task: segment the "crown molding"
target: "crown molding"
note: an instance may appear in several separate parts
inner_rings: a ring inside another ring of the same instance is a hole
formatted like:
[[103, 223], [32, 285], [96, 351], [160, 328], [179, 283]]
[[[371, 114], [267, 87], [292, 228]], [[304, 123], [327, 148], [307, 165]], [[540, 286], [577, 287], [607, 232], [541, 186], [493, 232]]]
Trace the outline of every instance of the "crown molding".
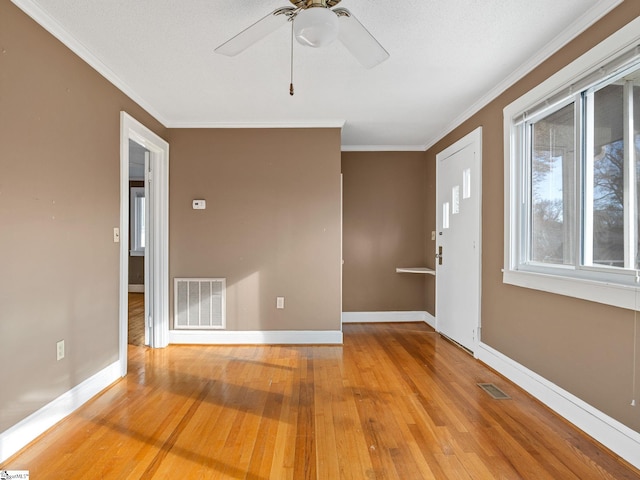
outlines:
[[157, 110], [138, 94], [112, 70], [100, 60], [83, 44], [34, 1], [32, 0], [10, 0], [21, 10], [78, 56], [107, 80], [144, 109], [164, 126], [167, 126], [167, 119], [162, 116]]
[[204, 122], [170, 122], [166, 124], [166, 128], [203, 129], [211, 128], [224, 129], [276, 129], [299, 128], [337, 128], [342, 129], [345, 124], [345, 120], [339, 120], [332, 119], [328, 120], [319, 120], [300, 122], [284, 122], [280, 123], [276, 122], [254, 122], [226, 123]]
[[495, 87], [487, 93], [451, 122], [437, 135], [423, 146], [423, 150], [428, 150], [445, 136], [482, 109], [516, 83], [571, 41], [590, 27], [612, 10], [623, 2], [623, 0], [601, 0], [581, 16], [572, 24], [565, 29], [535, 55], [522, 65]]
[[[173, 122], [166, 118], [98, 58], [84, 45], [44, 10], [33, 0], [11, 0], [14, 4], [93, 68], [106, 79], [143, 108], [167, 128], [344, 128], [345, 120], [326, 120], [301, 122], [277, 123], [260, 122], [252, 123], [215, 123]], [[424, 145], [342, 145], [342, 151], [426, 151], [441, 139], [483, 108], [514, 84], [621, 3], [624, 0], [601, 0], [530, 59], [446, 126], [443, 130]]]
[[341, 150], [344, 152], [388, 152], [411, 151], [425, 151], [425, 145], [342, 145]]

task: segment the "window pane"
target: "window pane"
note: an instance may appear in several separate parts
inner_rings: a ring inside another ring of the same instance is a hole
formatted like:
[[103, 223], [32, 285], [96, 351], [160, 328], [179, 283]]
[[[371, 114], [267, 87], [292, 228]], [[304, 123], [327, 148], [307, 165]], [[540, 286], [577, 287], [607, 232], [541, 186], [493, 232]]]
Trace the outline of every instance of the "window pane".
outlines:
[[[640, 79], [634, 80], [633, 95], [633, 108], [634, 114], [633, 118], [634, 126], [634, 147], [636, 171], [636, 236], [636, 255], [634, 265], [634, 269], [640, 269], [640, 234], [637, 233], [640, 232]], [[640, 73], [635, 74], [640, 77]]]
[[145, 196], [137, 197], [137, 199], [138, 223], [136, 227], [138, 230], [138, 235], [139, 245], [140, 249], [144, 249], [146, 244], [145, 219]]
[[453, 187], [452, 188], [452, 214], [458, 214], [460, 210], [459, 211], [460, 197], [460, 187], [461, 186], [457, 185]]
[[575, 109], [572, 103], [531, 125], [531, 212], [530, 261], [558, 264], [573, 264], [573, 228], [575, 215], [573, 211], [574, 201], [575, 131]]
[[593, 237], [593, 264], [624, 267], [624, 164], [623, 97], [624, 89], [623, 85], [611, 84], [593, 93], [593, 209], [592, 213]]
[[463, 170], [463, 199], [467, 199], [471, 197], [471, 190], [470, 186], [471, 178], [471, 173], [470, 168], [468, 168]]
[[443, 205], [443, 209], [442, 216], [443, 214], [442, 221], [442, 227], [443, 229], [447, 229], [449, 228], [449, 224], [450, 206], [449, 202], [444, 202]]
[[144, 187], [130, 187], [130, 213], [129, 217], [130, 223], [130, 251], [132, 256], [143, 255], [146, 242], [145, 213], [145, 192]]

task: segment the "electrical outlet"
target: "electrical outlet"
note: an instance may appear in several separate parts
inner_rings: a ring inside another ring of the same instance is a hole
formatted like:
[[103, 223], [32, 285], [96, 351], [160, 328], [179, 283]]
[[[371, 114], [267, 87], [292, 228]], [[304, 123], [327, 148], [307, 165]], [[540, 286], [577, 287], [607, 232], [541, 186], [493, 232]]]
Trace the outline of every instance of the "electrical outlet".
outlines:
[[276, 308], [279, 309], [283, 309], [286, 307], [284, 306], [285, 298], [283, 297], [277, 297], [276, 302]]
[[60, 340], [62, 341], [57, 342], [56, 346], [57, 348], [57, 361], [59, 361], [64, 358], [65, 354], [65, 345], [64, 340]]

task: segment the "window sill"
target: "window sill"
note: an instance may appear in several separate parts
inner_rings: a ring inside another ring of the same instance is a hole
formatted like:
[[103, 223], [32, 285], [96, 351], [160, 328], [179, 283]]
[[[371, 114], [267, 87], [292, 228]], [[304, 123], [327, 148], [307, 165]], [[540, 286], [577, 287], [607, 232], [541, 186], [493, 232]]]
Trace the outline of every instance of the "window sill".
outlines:
[[556, 275], [519, 271], [503, 271], [503, 283], [581, 299], [632, 310], [640, 309], [636, 307], [637, 295], [640, 291], [638, 287], [629, 286], [591, 280], [566, 277]]

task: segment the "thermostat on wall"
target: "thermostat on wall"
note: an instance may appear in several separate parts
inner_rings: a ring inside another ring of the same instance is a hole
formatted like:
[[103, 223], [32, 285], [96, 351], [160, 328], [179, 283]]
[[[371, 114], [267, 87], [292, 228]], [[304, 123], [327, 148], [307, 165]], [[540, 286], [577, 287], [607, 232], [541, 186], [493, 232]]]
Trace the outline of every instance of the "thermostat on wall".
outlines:
[[193, 205], [193, 209], [205, 209], [206, 207], [206, 201], [202, 199], [200, 200], [193, 200], [192, 205]]

